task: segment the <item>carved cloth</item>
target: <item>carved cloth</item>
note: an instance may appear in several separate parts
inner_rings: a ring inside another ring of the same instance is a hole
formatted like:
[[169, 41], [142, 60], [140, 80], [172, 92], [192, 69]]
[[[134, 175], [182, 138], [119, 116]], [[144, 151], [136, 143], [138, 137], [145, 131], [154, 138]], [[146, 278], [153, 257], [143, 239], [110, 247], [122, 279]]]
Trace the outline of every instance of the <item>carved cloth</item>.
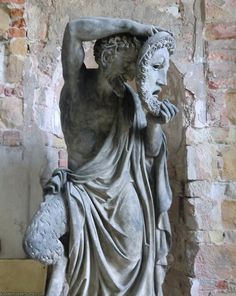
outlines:
[[145, 116], [137, 95], [131, 92], [134, 108], [132, 122], [131, 124], [127, 118], [124, 107], [119, 111], [110, 133], [100, 151], [94, 159], [80, 168], [75, 172], [68, 170], [56, 170], [46, 188], [55, 194], [62, 191], [69, 210], [69, 259], [67, 269], [67, 281], [70, 286], [68, 296], [112, 296], [116, 295], [141, 296], [163, 295], [161, 288], [165, 273], [166, 259], [170, 245], [170, 227], [167, 212], [171, 204], [171, 193], [167, 171], [167, 155], [164, 133], [158, 156], [153, 159], [152, 170], [147, 169], [147, 159], [145, 155], [144, 134], [145, 128]]

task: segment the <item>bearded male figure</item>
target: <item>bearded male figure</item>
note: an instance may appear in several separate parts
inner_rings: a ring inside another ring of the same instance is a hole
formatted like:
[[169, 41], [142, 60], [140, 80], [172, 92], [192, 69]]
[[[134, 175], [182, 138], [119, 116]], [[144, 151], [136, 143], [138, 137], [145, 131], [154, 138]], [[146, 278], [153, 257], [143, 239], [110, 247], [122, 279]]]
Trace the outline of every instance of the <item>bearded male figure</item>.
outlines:
[[[47, 264], [55, 264], [47, 295], [111, 296], [116, 295], [142, 296], [163, 295], [162, 288], [167, 262], [166, 258], [170, 244], [170, 226], [167, 212], [171, 203], [171, 193], [167, 172], [166, 143], [160, 124], [168, 122], [175, 116], [178, 109], [167, 100], [161, 101], [157, 98], [162, 86], [166, 84], [169, 56], [173, 52], [175, 45], [172, 35], [156, 27], [125, 19], [99, 18], [92, 17], [70, 22], [65, 29], [62, 52], [63, 75], [65, 82], [61, 95], [60, 104], [62, 126], [68, 150], [68, 170], [56, 170], [44, 189], [45, 199], [27, 230], [25, 238], [25, 249], [30, 256]], [[94, 49], [95, 59], [99, 66], [99, 69], [85, 69], [82, 41], [97, 40]], [[126, 82], [136, 77], [138, 96]], [[60, 241], [63, 236], [64, 245]]]

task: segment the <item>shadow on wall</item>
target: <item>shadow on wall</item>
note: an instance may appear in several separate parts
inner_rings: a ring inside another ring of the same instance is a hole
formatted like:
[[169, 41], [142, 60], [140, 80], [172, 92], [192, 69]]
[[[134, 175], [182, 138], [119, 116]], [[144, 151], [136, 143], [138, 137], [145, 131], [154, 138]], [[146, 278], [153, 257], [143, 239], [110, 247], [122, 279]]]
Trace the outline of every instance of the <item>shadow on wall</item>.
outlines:
[[169, 257], [169, 267], [164, 286], [164, 296], [181, 296], [189, 294], [190, 286], [189, 282], [186, 276], [183, 276], [183, 272], [187, 275], [187, 264], [184, 253], [185, 251], [184, 222], [184, 210], [183, 206], [184, 186], [186, 182], [186, 148], [184, 115], [185, 95], [185, 89], [183, 81], [183, 76], [179, 71], [173, 62], [171, 62], [168, 74], [168, 81], [167, 86], [163, 87], [161, 94], [161, 98], [169, 100], [178, 107], [179, 111], [174, 120], [163, 126], [163, 128], [167, 138], [168, 154], [168, 170], [170, 178], [170, 182], [173, 194], [173, 199], [171, 208], [169, 213], [172, 232], [172, 248]]

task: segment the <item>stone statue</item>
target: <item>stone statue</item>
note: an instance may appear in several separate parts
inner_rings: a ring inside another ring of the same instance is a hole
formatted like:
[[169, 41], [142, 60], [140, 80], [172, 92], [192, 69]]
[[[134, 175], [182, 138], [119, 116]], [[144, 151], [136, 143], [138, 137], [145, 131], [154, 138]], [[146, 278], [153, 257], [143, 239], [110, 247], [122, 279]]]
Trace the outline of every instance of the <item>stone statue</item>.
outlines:
[[[167, 100], [161, 101], [158, 96], [162, 86], [166, 84], [170, 56], [176, 46], [172, 34], [154, 26], [142, 24], [131, 20], [121, 19], [89, 17], [70, 22], [66, 27], [62, 49], [63, 76], [65, 81], [60, 100], [61, 122], [68, 150], [68, 169], [59, 169], [55, 171], [44, 189], [45, 198], [25, 234], [24, 247], [29, 256], [47, 264], [53, 264], [53, 270], [47, 293], [48, 296], [64, 295], [99, 296], [123, 295], [136, 296], [163, 295], [162, 289], [167, 263], [167, 256], [170, 245], [170, 226], [167, 212], [171, 204], [171, 194], [167, 170], [166, 141], [160, 125], [166, 123], [176, 115], [178, 109]], [[84, 53], [82, 41], [96, 40], [94, 54], [99, 69], [87, 69], [84, 63]], [[138, 94], [130, 87], [126, 80], [136, 80]]]

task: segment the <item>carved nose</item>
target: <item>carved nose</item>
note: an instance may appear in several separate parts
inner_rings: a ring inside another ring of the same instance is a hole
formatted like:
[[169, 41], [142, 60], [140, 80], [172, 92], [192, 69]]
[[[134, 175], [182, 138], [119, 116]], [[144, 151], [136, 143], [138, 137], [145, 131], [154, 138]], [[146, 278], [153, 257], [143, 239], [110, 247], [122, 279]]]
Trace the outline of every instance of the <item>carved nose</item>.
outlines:
[[160, 76], [162, 77], [159, 77], [158, 81], [157, 79], [157, 84], [161, 86], [163, 86], [167, 85], [167, 78], [166, 74], [162, 73], [164, 74]]

